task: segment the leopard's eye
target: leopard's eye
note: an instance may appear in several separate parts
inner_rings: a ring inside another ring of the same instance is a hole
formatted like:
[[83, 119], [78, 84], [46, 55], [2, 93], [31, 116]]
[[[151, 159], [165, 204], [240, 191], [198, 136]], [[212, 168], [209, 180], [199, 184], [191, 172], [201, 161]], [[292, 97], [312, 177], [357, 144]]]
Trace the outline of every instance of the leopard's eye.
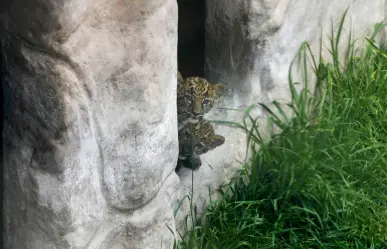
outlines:
[[202, 104], [203, 102], [203, 105], [210, 105], [211, 103], [211, 101], [207, 99], [203, 100]]
[[185, 98], [190, 101], [194, 101], [192, 100], [194, 99], [192, 95], [186, 95]]

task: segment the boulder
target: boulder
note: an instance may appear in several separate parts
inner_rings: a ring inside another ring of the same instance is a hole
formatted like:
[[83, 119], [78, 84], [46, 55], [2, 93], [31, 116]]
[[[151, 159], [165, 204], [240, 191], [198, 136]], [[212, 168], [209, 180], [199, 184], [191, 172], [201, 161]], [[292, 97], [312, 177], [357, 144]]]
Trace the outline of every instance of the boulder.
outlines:
[[174, 230], [172, 199], [179, 181], [174, 171], [178, 153], [176, 106], [177, 36], [177, 5], [175, 0], [125, 1], [81, 1], [35, 0], [31, 1], [13, 0], [5, 2], [1, 10], [3, 48], [7, 64], [8, 75], [3, 86], [6, 98], [4, 127], [3, 131], [4, 203], [5, 249], [16, 249], [69, 248], [73, 249], [96, 248], [122, 249], [133, 248], [170, 248], [173, 236], [167, 226]]

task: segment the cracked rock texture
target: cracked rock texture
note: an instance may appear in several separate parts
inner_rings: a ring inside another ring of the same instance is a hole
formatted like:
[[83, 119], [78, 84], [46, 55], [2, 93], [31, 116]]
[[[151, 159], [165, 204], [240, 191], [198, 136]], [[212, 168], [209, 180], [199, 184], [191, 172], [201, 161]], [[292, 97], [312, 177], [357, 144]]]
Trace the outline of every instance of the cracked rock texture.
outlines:
[[119, 249], [171, 247], [173, 236], [166, 226], [174, 227], [172, 199], [179, 181], [174, 171], [178, 154], [176, 110], [176, 87], [177, 5], [175, 0], [125, 1], [116, 0], [48, 1], [35, 0], [29, 1], [13, 0], [4, 3], [1, 11], [3, 47], [7, 60], [9, 75], [4, 86], [6, 101], [3, 136], [3, 158], [5, 185], [4, 202], [5, 249], [74, 249], [93, 248]]
[[[175, 218], [172, 211], [190, 190], [192, 173], [189, 169], [182, 169], [178, 176], [174, 171], [178, 154], [176, 109], [177, 33], [178, 13], [176, 0], [66, 0], [4, 0], [0, 5], [0, 34], [3, 58], [9, 73], [4, 74], [3, 155], [4, 189], [3, 218], [5, 249], [145, 249], [172, 248], [173, 236], [170, 230], [182, 230], [189, 207], [186, 200]], [[241, 121], [241, 113], [220, 110], [216, 107], [241, 108], [260, 102], [268, 103], [273, 100], [289, 99], [287, 77], [289, 64], [303, 41], [309, 41], [314, 51], [318, 50], [321, 29], [326, 45], [332, 19], [335, 30], [346, 7], [351, 4], [342, 39], [344, 45], [351, 27], [355, 32], [355, 37], [361, 40], [372, 32], [372, 25], [387, 19], [387, 0], [358, 0], [354, 2], [350, 0], [235, 0], [211, 1], [206, 2], [206, 72], [212, 82], [223, 82], [229, 87], [227, 92], [206, 119]], [[226, 143], [202, 156], [203, 166], [193, 173], [194, 201], [200, 212], [208, 199], [208, 188], [213, 189], [231, 177], [241, 166], [238, 161], [243, 161], [246, 147], [244, 136], [240, 131], [215, 124], [216, 132], [226, 137]], [[253, 115], [265, 115], [257, 107]]]

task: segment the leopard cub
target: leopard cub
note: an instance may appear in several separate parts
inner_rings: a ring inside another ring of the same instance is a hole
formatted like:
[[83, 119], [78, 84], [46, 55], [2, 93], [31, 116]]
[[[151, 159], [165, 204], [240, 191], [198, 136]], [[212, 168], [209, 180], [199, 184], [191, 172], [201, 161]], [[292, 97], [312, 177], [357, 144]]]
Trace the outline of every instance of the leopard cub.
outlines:
[[178, 166], [177, 171], [182, 166], [195, 170], [201, 166], [201, 160], [199, 156], [222, 145], [225, 141], [225, 138], [223, 136], [216, 134], [213, 127], [209, 121], [202, 119], [198, 123], [194, 124], [190, 123], [183, 129], [179, 131], [179, 153]]
[[177, 97], [177, 102], [178, 118], [179, 130], [188, 123], [196, 123], [202, 118], [205, 113], [208, 113], [215, 103], [223, 93], [226, 87], [222, 84], [213, 84], [209, 83], [206, 79], [198, 77], [189, 77], [184, 79], [180, 72], [178, 72]]

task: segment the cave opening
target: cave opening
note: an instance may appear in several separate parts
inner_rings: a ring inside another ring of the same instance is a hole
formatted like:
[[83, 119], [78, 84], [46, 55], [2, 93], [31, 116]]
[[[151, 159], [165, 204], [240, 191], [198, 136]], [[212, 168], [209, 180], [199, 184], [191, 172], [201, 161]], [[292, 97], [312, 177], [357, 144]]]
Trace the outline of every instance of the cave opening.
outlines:
[[205, 21], [206, 17], [205, 12], [205, 0], [177, 0], [178, 6], [178, 69], [184, 77], [189, 77], [193, 76], [204, 77], [205, 49]]

